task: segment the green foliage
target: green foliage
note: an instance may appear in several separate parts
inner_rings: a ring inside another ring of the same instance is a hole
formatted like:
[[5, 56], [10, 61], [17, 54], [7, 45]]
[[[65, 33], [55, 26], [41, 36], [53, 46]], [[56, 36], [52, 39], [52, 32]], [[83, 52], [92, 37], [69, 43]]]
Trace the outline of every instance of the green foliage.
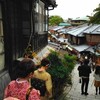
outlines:
[[52, 66], [59, 66], [57, 65], [61, 66], [62, 65], [61, 60], [58, 56], [59, 56], [59, 53], [51, 50], [50, 52], [51, 52], [48, 57], [49, 61], [50, 59], [51, 65]]
[[67, 69], [63, 66], [62, 61], [59, 57], [59, 53], [55, 51], [51, 51], [51, 52], [48, 57], [49, 61], [50, 59], [51, 64], [51, 68], [49, 68], [48, 72], [49, 70], [49, 72], [52, 76], [52, 77], [57, 79], [58, 78], [64, 78], [66, 75]]
[[67, 66], [68, 73], [69, 75], [72, 71], [75, 65], [77, 57], [74, 55], [72, 55], [64, 54], [63, 64], [66, 66]]
[[49, 19], [49, 24], [50, 26], [54, 26], [59, 25], [59, 23], [63, 22], [63, 19], [59, 16], [50, 16]]
[[72, 56], [65, 54], [63, 58], [61, 58], [59, 57], [59, 53], [55, 51], [51, 51], [51, 52], [48, 57], [48, 58], [51, 62], [51, 66], [48, 70], [48, 71], [51, 75], [54, 81], [56, 80], [68, 78], [69, 75], [74, 67], [75, 63], [75, 61], [76, 57], [74, 56]]
[[57, 79], [62, 79], [66, 77], [67, 69], [63, 66], [55, 66], [51, 68], [48, 70], [48, 71], [54, 79], [52, 80]]
[[68, 63], [74, 63], [75, 59], [76, 61], [76, 56], [74, 55], [65, 54], [64, 57], [64, 58], [67, 62]]
[[60, 95], [63, 91], [63, 87], [64, 89], [65, 84], [72, 84], [71, 77], [71, 73], [75, 65], [76, 56], [75, 58], [75, 56], [71, 56], [67, 54], [64, 54], [64, 56], [60, 57], [60, 51], [59, 53], [55, 51], [51, 51], [53, 50], [49, 51], [51, 52], [47, 58], [51, 61], [51, 66], [47, 71], [51, 74], [53, 83], [53, 95], [54, 97], [59, 96], [59, 93]]
[[90, 19], [89, 24], [92, 24], [90, 23], [95, 24], [100, 24], [100, 3], [99, 6], [95, 9], [94, 10], [95, 14], [94, 15], [89, 17]]

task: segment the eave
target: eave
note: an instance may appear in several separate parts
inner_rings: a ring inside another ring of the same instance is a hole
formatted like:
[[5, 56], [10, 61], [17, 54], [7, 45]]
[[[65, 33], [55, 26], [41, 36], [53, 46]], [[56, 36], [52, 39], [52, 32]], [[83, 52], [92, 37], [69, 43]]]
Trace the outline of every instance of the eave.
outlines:
[[48, 8], [48, 10], [53, 10], [56, 6], [57, 8], [56, 0], [40, 0], [42, 1], [46, 4], [46, 8]]

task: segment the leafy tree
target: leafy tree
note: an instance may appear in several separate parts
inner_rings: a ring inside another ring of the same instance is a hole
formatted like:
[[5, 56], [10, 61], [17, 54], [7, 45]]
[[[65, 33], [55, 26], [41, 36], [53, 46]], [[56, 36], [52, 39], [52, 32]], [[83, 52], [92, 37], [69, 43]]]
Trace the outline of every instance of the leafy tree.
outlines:
[[63, 22], [63, 18], [59, 16], [55, 15], [57, 16], [50, 16], [49, 19], [49, 25], [52, 26], [58, 25], [59, 23]]
[[96, 13], [94, 15], [89, 17], [90, 19], [90, 20], [89, 24], [93, 23], [91, 24], [100, 24], [100, 3], [99, 6], [95, 9], [92, 11]]

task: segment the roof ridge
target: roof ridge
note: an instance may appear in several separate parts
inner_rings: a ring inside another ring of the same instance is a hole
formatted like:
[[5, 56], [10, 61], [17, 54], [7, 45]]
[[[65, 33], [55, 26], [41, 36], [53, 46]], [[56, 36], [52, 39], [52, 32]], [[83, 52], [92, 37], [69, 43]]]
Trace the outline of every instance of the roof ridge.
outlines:
[[87, 27], [87, 28], [83, 30], [83, 31], [78, 34], [79, 35], [85, 30], [89, 28], [90, 26], [86, 25], [88, 26], [84, 26]]
[[94, 31], [100, 27], [100, 25], [97, 25], [99, 26], [92, 31], [93, 32]]

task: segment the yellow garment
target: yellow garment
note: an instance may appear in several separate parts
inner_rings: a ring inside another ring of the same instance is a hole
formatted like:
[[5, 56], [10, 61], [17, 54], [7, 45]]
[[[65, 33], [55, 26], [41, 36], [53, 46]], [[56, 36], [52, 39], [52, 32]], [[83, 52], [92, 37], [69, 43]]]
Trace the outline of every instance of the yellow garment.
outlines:
[[48, 72], [47, 73], [45, 69], [39, 70], [39, 69], [35, 71], [34, 72], [34, 77], [47, 81], [46, 82], [47, 95], [50, 97], [52, 97], [52, 83], [51, 76]]

